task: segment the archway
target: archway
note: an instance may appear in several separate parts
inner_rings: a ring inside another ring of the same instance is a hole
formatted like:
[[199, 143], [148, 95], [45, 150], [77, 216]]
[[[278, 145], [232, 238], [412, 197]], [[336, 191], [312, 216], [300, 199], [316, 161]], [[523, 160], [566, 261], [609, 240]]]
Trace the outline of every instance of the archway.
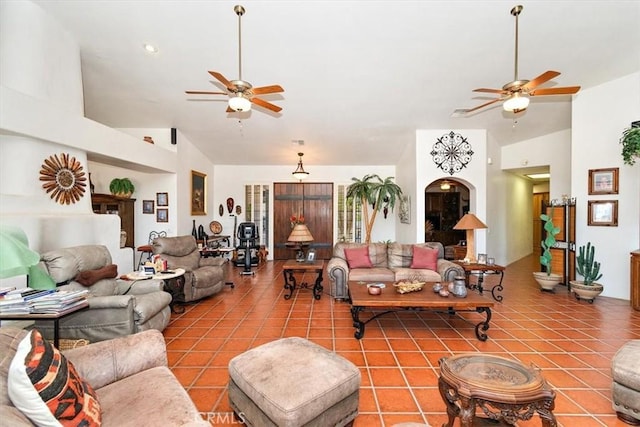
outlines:
[[[470, 196], [471, 192], [469, 188], [466, 184], [459, 180], [448, 178], [441, 178], [433, 181], [425, 187], [425, 208], [424, 229], [425, 241], [437, 241], [443, 244], [444, 247], [459, 245], [464, 241], [466, 235], [464, 230], [454, 230], [453, 228], [462, 216], [470, 211]], [[453, 258], [454, 254], [446, 254]]]

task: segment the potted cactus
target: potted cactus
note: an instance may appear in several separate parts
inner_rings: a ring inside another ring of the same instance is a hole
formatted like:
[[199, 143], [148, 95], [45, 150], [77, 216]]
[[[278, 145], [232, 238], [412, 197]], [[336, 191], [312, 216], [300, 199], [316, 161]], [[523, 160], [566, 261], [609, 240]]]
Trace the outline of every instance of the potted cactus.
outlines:
[[573, 291], [577, 300], [584, 299], [591, 303], [603, 290], [603, 286], [595, 282], [602, 277], [600, 270], [601, 264], [595, 260], [595, 248], [589, 241], [586, 246], [580, 246], [576, 263], [576, 268], [577, 274], [583, 277], [584, 281], [570, 281], [571, 291]]
[[553, 292], [555, 286], [561, 282], [563, 278], [560, 274], [552, 273], [552, 265], [551, 267], [552, 256], [551, 249], [555, 246], [556, 242], [555, 236], [560, 233], [560, 229], [553, 224], [552, 219], [553, 211], [552, 209], [551, 215], [543, 214], [540, 215], [540, 219], [544, 222], [545, 238], [541, 242], [541, 246], [543, 251], [540, 257], [540, 262], [545, 268], [545, 272], [534, 272], [533, 274], [535, 279], [540, 286], [542, 291], [549, 291]]

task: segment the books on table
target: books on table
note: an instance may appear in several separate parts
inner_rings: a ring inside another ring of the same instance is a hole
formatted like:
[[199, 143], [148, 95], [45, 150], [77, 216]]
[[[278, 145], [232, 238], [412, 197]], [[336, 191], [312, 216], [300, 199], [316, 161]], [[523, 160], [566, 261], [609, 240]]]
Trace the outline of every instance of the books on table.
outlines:
[[54, 313], [61, 312], [82, 304], [86, 299], [88, 295], [88, 290], [36, 290], [25, 288], [18, 291], [10, 292], [0, 299], [0, 314], [18, 314], [41, 313]]

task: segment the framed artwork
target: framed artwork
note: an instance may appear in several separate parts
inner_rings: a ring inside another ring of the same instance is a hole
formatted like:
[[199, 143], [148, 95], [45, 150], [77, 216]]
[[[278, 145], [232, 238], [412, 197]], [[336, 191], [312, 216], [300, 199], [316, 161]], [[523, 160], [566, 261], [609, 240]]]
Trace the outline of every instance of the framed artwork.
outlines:
[[156, 211], [156, 222], [162, 223], [163, 221], [164, 223], [168, 222], [168, 209], [166, 208], [158, 208]]
[[307, 254], [307, 262], [311, 263], [315, 261], [315, 255], [316, 255], [314, 250], [312, 249], [310, 249]]
[[478, 254], [477, 261], [478, 264], [487, 264], [487, 255], [485, 254]]
[[407, 224], [411, 224], [411, 215], [410, 197], [407, 195], [403, 195], [400, 200], [399, 207], [399, 211], [398, 215], [401, 223]]
[[158, 192], [160, 193], [156, 193], [156, 202], [158, 207], [163, 206], [168, 206], [168, 193], [164, 192]]
[[618, 226], [618, 200], [590, 200], [588, 203], [588, 226]]
[[154, 201], [152, 200], [143, 200], [142, 203], [142, 210], [143, 214], [153, 214], [154, 212]]
[[206, 215], [206, 174], [191, 170], [191, 215]]
[[619, 168], [610, 168], [608, 169], [593, 169], [589, 170], [588, 195], [610, 194], [618, 194], [618, 183], [619, 185], [618, 176]]

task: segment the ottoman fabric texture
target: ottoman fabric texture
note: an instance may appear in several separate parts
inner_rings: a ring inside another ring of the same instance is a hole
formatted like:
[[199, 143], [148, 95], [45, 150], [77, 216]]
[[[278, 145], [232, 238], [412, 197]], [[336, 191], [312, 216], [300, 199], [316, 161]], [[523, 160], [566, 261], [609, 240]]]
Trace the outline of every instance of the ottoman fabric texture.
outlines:
[[619, 415], [622, 414], [632, 418], [640, 423], [640, 340], [631, 340], [620, 348], [612, 359], [611, 368], [613, 382], [612, 387], [612, 403], [613, 408]]
[[[291, 337], [271, 342], [250, 350], [233, 358], [229, 364], [229, 400], [241, 419], [245, 418], [248, 424], [255, 425], [251, 415], [258, 409], [275, 425], [282, 427], [291, 426], [313, 425], [321, 421], [327, 425], [344, 425], [357, 416], [358, 399], [361, 377], [358, 368], [346, 359], [330, 351], [303, 338]], [[325, 412], [331, 412], [330, 416], [326, 416]]]

